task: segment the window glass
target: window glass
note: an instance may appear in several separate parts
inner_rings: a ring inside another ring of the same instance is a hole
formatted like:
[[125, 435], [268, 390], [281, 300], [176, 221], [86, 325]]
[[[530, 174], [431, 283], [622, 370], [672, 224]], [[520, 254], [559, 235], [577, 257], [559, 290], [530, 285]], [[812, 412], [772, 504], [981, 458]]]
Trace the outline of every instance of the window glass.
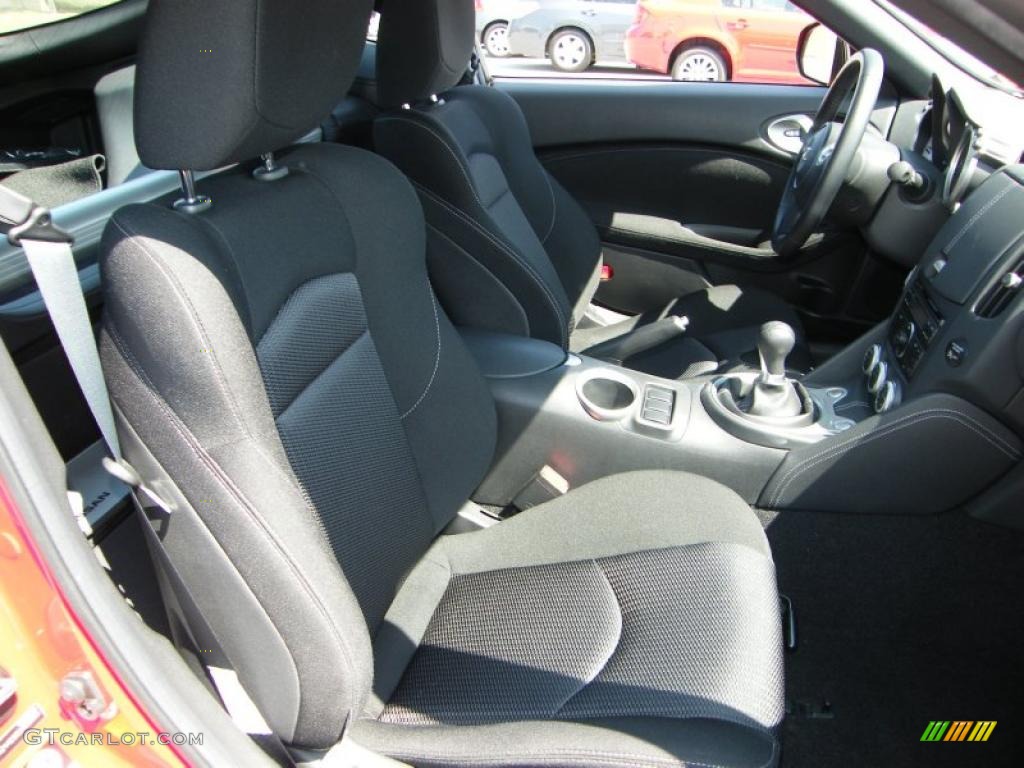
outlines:
[[[789, 0], [476, 0], [478, 37], [487, 72], [494, 77], [562, 77], [673, 80], [797, 84], [811, 84], [798, 70], [796, 53], [801, 32], [815, 21]], [[822, 52], [830, 61], [832, 52]]]
[[886, 0], [874, 0], [883, 8], [907, 26], [941, 54], [960, 68], [986, 83], [1013, 92], [1018, 96], [1022, 95], [1022, 85], [994, 70], [976, 57], [930, 27]]
[[0, 0], [0, 34], [6, 34], [60, 21], [114, 4], [120, 0]]

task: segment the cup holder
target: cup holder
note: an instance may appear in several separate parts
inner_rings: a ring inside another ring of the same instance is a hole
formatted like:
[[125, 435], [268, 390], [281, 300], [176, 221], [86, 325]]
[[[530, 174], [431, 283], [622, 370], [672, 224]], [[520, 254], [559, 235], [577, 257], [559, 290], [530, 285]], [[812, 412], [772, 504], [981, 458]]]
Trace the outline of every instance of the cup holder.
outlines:
[[624, 377], [606, 370], [595, 370], [582, 375], [577, 382], [577, 394], [586, 411], [595, 419], [603, 421], [613, 421], [622, 419], [629, 413], [637, 397], [637, 385]]

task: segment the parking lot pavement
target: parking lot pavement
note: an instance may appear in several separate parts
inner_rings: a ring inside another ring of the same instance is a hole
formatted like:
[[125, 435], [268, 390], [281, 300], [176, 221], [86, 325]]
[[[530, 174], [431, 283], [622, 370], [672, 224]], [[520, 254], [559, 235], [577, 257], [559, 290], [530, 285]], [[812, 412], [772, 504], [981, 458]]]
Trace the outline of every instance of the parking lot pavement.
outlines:
[[667, 76], [640, 70], [629, 64], [597, 65], [582, 73], [566, 73], [558, 71], [546, 59], [511, 57], [503, 59], [499, 58], [485, 57], [484, 64], [489, 75], [499, 77], [552, 78], [592, 79], [596, 80], [607, 79], [646, 80], [667, 81], [671, 79]]

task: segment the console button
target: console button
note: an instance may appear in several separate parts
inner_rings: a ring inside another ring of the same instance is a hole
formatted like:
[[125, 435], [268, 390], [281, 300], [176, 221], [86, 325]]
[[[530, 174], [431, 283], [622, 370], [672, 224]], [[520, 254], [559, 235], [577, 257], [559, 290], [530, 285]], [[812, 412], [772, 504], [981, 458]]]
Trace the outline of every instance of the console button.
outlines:
[[893, 337], [893, 346], [897, 357], [902, 358], [906, 353], [911, 343], [915, 338], [917, 330], [916, 326], [912, 320], [908, 319], [898, 320]]
[[968, 353], [967, 341], [963, 339], [957, 339], [950, 342], [945, 351], [945, 358], [948, 365], [955, 368], [960, 367], [966, 358]]
[[920, 362], [924, 355], [925, 349], [921, 342], [916, 339], [911, 342], [911, 344], [903, 360], [904, 367], [910, 374], [914, 371]]
[[664, 411], [654, 411], [645, 409], [642, 414], [644, 419], [651, 422], [665, 426], [669, 425], [671, 421], [670, 414]]
[[644, 420], [666, 427], [671, 424], [676, 392], [666, 388], [654, 386], [648, 386], [645, 390], [641, 415]]
[[926, 274], [930, 278], [935, 278], [940, 274], [947, 265], [947, 261], [944, 257], [940, 257], [936, 258], [929, 267]]

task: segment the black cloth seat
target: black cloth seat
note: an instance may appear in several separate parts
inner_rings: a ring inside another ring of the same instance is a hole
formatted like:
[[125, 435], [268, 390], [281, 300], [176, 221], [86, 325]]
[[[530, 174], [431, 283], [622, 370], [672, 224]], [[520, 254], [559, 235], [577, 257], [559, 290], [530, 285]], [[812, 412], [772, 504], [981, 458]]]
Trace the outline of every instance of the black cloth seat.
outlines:
[[[786, 321], [797, 331], [797, 349], [790, 362], [795, 370], [807, 370], [811, 361], [798, 313], [779, 299], [759, 289], [716, 286], [684, 296], [652, 315], [683, 315], [690, 321], [684, 333], [658, 338], [630, 338], [648, 319], [637, 318], [608, 327], [585, 327], [580, 323], [598, 287], [602, 256], [597, 231], [579, 205], [543, 167], [534, 154], [525, 118], [515, 101], [497, 88], [458, 84], [466, 71], [474, 40], [474, 8], [470, 0], [389, 0], [389, 9], [382, 14], [377, 45], [377, 97], [385, 111], [374, 123], [374, 149], [395, 163], [413, 181], [421, 195], [427, 219], [429, 272], [442, 304], [457, 325], [530, 336], [638, 370], [674, 378], [757, 364], [756, 346], [760, 324], [773, 320]], [[724, 307], [721, 297], [738, 291], [744, 299]]]
[[[456, 756], [489, 756], [485, 763], [507, 765], [567, 761], [601, 757], [601, 764], [772, 764], [778, 747], [771, 730], [782, 720], [782, 660], [774, 579], [763, 531], [736, 496], [713, 481], [683, 473], [648, 471], [605, 478], [482, 532], [439, 538], [404, 582], [375, 639], [375, 684], [368, 711], [376, 717], [359, 722], [352, 733], [363, 743], [419, 764], [458, 765]], [[489, 743], [530, 734], [502, 757]]]
[[[105, 302], [100, 349], [126, 458], [175, 510], [158, 524], [162, 541], [246, 688], [275, 732], [306, 761], [336, 747], [342, 737], [414, 765], [774, 765], [783, 694], [781, 627], [772, 558], [758, 520], [738, 496], [713, 481], [680, 473], [657, 472], [608, 477], [481, 532], [440, 536], [492, 464], [497, 420], [487, 385], [431, 289], [426, 267], [426, 232], [420, 203], [408, 180], [377, 155], [349, 147], [312, 143], [274, 153], [286, 176], [260, 178], [250, 157], [277, 150], [307, 133], [337, 103], [356, 67], [371, 0], [309, 0], [300, 15], [285, 0], [151, 0], [138, 61], [136, 134], [140, 157], [147, 167], [211, 169], [239, 163], [198, 183], [211, 205], [191, 214], [171, 197], [118, 210], [103, 235], [101, 263]], [[212, 40], [223, 41], [231, 56], [204, 55]]]

